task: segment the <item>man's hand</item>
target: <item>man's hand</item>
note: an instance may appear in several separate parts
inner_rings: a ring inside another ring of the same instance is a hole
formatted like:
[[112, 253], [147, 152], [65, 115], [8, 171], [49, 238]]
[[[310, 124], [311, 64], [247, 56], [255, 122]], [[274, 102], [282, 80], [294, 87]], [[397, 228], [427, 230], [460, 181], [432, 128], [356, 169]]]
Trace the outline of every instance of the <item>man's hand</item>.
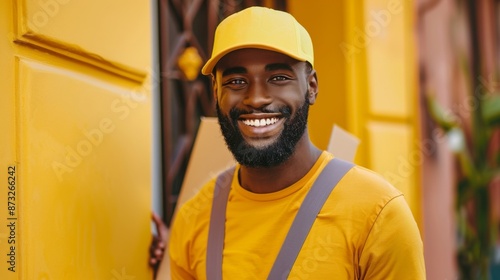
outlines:
[[154, 235], [152, 241], [150, 248], [150, 256], [149, 263], [153, 268], [156, 274], [158, 267], [162, 260], [164, 256], [167, 245], [169, 231], [162, 219], [157, 214], [153, 212], [152, 215], [152, 219], [156, 227], [157, 235]]

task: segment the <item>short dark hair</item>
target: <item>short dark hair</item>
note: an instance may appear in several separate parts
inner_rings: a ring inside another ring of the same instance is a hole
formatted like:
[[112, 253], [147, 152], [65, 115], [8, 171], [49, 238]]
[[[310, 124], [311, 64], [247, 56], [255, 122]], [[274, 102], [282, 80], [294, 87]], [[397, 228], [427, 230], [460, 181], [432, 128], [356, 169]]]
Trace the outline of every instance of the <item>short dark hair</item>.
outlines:
[[306, 66], [306, 73], [307, 75], [311, 74], [311, 73], [313, 69], [313, 68], [310, 62], [306, 61], [305, 60]]

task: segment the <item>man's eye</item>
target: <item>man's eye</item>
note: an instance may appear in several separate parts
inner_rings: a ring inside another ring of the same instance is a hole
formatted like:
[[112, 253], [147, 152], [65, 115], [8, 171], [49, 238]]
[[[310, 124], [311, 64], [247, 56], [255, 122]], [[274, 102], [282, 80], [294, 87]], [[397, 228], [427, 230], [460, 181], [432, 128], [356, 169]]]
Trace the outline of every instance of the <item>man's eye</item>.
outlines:
[[270, 79], [272, 81], [284, 81], [289, 79], [288, 77], [284, 76], [275, 76]]
[[245, 80], [241, 79], [233, 79], [228, 81], [227, 82], [223, 84], [226, 85], [241, 85], [246, 84]]

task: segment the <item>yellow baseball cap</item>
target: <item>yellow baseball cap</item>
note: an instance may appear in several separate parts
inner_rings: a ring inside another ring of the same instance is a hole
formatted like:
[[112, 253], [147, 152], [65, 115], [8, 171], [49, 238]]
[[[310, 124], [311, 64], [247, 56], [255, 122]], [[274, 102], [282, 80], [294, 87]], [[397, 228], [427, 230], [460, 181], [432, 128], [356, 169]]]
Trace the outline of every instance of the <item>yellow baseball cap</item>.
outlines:
[[231, 15], [222, 21], [216, 29], [212, 54], [210, 59], [206, 63], [202, 69], [202, 74], [209, 75], [219, 60], [225, 55], [233, 51], [244, 48], [256, 48], [274, 51], [282, 53], [300, 61], [307, 61], [314, 66], [314, 60], [312, 40], [306, 30], [291, 14], [269, 8], [254, 6]]

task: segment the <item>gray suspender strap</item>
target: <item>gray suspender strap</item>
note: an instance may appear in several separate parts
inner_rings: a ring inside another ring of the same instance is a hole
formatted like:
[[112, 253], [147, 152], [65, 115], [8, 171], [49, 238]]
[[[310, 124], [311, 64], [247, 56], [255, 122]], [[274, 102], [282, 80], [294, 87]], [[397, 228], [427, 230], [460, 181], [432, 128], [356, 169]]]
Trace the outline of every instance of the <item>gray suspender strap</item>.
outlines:
[[226, 207], [235, 167], [233, 167], [220, 174], [217, 179], [214, 190], [214, 194], [210, 219], [210, 223], [207, 248], [206, 263], [207, 280], [222, 280], [222, 264], [225, 229]]
[[287, 235], [268, 277], [269, 280], [283, 279], [287, 279], [297, 257], [308, 234], [317, 216], [330, 194], [338, 183], [349, 170], [353, 167], [352, 163], [334, 158], [327, 165], [322, 171], [316, 180], [303, 201]]
[[[343, 177], [354, 165], [349, 162], [334, 158], [326, 166], [322, 171], [307, 194], [294, 220], [282, 246], [268, 277], [269, 280], [283, 279], [287, 278], [307, 236], [318, 214], [332, 190]], [[207, 280], [222, 280], [222, 261], [225, 225], [225, 213], [231, 181], [226, 178], [232, 178], [234, 168], [232, 172], [229, 170], [220, 175], [216, 183], [212, 208], [207, 250]]]

